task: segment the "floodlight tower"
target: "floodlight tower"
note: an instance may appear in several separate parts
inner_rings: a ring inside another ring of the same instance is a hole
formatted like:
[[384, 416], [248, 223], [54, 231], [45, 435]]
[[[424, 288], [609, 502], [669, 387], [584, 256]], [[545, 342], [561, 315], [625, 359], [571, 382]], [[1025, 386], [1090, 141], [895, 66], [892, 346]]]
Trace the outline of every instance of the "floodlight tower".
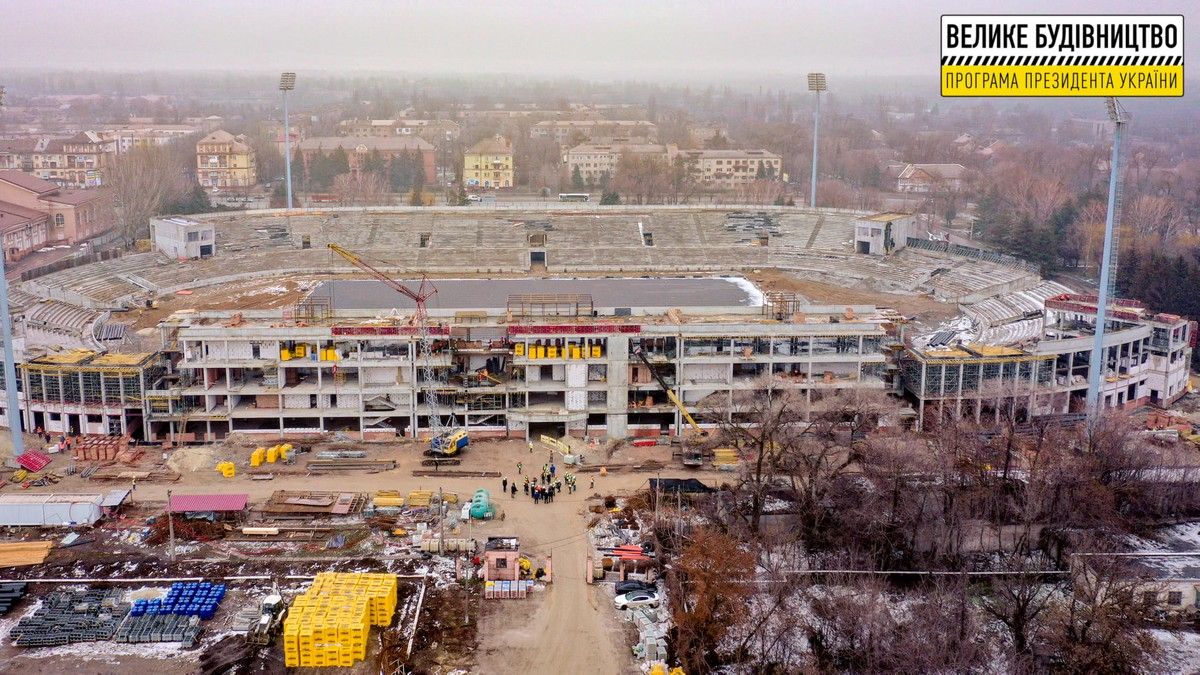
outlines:
[[1120, 153], [1124, 126], [1131, 118], [1116, 98], [1109, 97], [1106, 102], [1109, 118], [1114, 122], [1114, 129], [1110, 165], [1110, 175], [1103, 250], [1100, 273], [1094, 342], [1089, 363], [1089, 378], [1086, 402], [1090, 419], [1094, 422], [1099, 419], [1104, 406], [1100, 398], [1100, 390], [1107, 364], [1105, 344], [1107, 306], [1112, 289], [1111, 282], [1116, 243], [1116, 230], [1115, 223], [1121, 207], [1120, 170]]
[[[13, 341], [13, 330], [8, 299], [8, 287], [4, 262], [5, 252], [0, 244], [0, 331], [3, 342], [4, 354], [3, 371], [6, 396], [6, 413], [10, 431], [14, 458], [21, 456], [24, 452], [20, 407], [18, 397]], [[5, 89], [0, 85], [0, 107], [3, 106]]]
[[282, 93], [283, 107], [285, 146], [285, 162], [287, 209], [293, 208], [292, 187], [291, 158], [290, 129], [288, 110], [288, 92], [294, 90], [295, 86], [296, 76], [295, 72], [283, 72], [280, 79], [279, 88]]
[[811, 181], [810, 192], [810, 206], [816, 208], [816, 197], [818, 154], [819, 122], [821, 93], [827, 90], [826, 74], [822, 73], [809, 73], [807, 77], [808, 83], [808, 90], [816, 93], [816, 103], [814, 119]]

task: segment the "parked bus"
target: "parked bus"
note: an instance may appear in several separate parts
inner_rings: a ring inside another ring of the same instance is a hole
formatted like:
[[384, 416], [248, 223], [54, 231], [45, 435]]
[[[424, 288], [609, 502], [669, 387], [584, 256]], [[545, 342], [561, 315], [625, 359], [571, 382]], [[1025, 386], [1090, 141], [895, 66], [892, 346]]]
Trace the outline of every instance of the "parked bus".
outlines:
[[586, 193], [560, 193], [558, 196], [560, 201], [565, 202], [588, 202], [590, 199], [590, 194]]

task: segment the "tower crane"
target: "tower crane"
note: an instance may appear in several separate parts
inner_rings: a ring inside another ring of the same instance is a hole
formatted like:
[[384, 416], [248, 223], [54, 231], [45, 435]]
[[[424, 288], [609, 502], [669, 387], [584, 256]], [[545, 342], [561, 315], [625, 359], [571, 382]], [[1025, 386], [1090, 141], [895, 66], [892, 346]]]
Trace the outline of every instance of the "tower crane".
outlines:
[[[411, 323], [417, 330], [421, 352], [420, 371], [426, 403], [429, 409], [430, 448], [428, 454], [436, 456], [451, 456], [467, 446], [469, 442], [465, 429], [448, 429], [441, 422], [438, 389], [443, 379], [433, 364], [433, 343], [428, 317], [427, 300], [437, 294], [437, 289], [427, 276], [422, 275], [420, 285], [414, 290], [397, 281], [365, 260], [362, 256], [334, 243], [328, 243], [328, 248], [371, 276], [414, 302], [415, 308]], [[414, 419], [414, 436], [417, 425]]]

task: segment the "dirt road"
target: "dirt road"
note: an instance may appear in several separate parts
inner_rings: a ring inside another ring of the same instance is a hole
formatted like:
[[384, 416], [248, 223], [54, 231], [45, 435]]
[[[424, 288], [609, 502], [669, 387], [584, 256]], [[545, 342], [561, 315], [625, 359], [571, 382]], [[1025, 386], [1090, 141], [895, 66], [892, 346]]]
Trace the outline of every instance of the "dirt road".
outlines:
[[[538, 558], [553, 555], [554, 582], [524, 600], [486, 600], [481, 611], [477, 673], [594, 673], [598, 675], [619, 675], [636, 672], [625, 635], [627, 629], [611, 606], [611, 586], [589, 586], [583, 577], [587, 545], [585, 530], [591, 516], [587, 506], [598, 503], [603, 495], [627, 495], [643, 487], [655, 473], [613, 472], [606, 476], [590, 473], [578, 474], [579, 491], [574, 494], [562, 493], [552, 504], [535, 504], [519, 490], [515, 498], [500, 494], [500, 479], [415, 477], [410, 474], [422, 459], [417, 447], [382, 449], [365, 446], [372, 456], [398, 460], [399, 469], [382, 473], [319, 476], [281, 475], [270, 481], [253, 481], [243, 474], [227, 480], [210, 467], [184, 473], [176, 483], [143, 483], [136, 486], [133, 499], [141, 504], [166, 502], [166, 491], [182, 494], [246, 492], [252, 505], [263, 502], [274, 490], [351, 490], [355, 491], [441, 489], [469, 496], [480, 486], [490, 490], [502, 516], [481, 525], [464, 526], [457, 535], [483, 540], [492, 535], [520, 536], [522, 550]], [[539, 473], [549, 453], [539, 446], [536, 454], [529, 454], [524, 441], [490, 441], [473, 444], [460, 468], [499, 471], [511, 481], [519, 479], [515, 463], [523, 462], [525, 473]], [[129, 485], [88, 481], [76, 476], [67, 476], [57, 485], [31, 490], [45, 492], [95, 492]], [[670, 462], [669, 449], [631, 449], [614, 461], [640, 461], [650, 458]], [[695, 475], [715, 484], [728, 479], [728, 474], [684, 472], [680, 467], [662, 470], [662, 476]], [[217, 459], [235, 459], [242, 465], [249, 450], [225, 450]], [[55, 467], [66, 463], [65, 458], [55, 457]]]
[[479, 673], [591, 673], [609, 675], [631, 672], [632, 663], [606, 586], [595, 586], [585, 583], [584, 572], [587, 543], [585, 533], [588, 515], [582, 493], [564, 494], [552, 504], [535, 505], [519, 492], [517, 499], [504, 502], [507, 523], [515, 524], [514, 533], [521, 537], [521, 547], [537, 556], [553, 555], [554, 580], [543, 592], [535, 593], [526, 601], [491, 601], [480, 624]]

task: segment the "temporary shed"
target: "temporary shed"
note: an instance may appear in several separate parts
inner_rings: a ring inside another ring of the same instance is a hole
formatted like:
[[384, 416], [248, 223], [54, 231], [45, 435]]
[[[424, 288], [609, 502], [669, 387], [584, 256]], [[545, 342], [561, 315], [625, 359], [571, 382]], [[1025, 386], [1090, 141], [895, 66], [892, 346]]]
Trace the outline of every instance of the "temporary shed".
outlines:
[[107, 495], [98, 493], [80, 494], [27, 494], [0, 495], [0, 526], [39, 526], [92, 525], [100, 519], [105, 508]]

